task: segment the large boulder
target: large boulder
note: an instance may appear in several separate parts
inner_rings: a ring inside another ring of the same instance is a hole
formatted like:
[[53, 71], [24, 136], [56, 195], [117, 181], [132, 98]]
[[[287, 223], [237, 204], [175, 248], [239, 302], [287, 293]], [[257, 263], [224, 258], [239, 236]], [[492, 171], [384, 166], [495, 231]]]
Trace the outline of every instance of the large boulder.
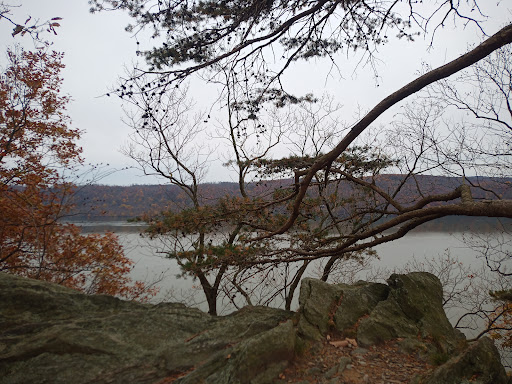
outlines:
[[119, 300], [108, 296], [88, 296], [60, 286], [0, 273], [0, 376], [3, 384], [28, 383], [153, 383], [168, 379], [178, 383], [263, 383], [271, 381], [293, 357], [295, 344], [295, 331], [291, 320], [293, 313], [281, 310], [262, 307], [248, 307], [225, 317], [214, 317], [181, 304], [168, 303], [156, 305], [147, 305]]
[[303, 279], [301, 287], [298, 332], [301, 337], [307, 340], [319, 340], [329, 333], [338, 333], [345, 336], [357, 338], [358, 343], [365, 347], [398, 338], [404, 339], [403, 346], [409, 351], [416, 349], [426, 354], [439, 353], [451, 354], [465, 342], [463, 336], [451, 326], [445, 314], [442, 304], [443, 291], [439, 279], [430, 273], [422, 272], [415, 272], [404, 275], [393, 274], [385, 284], [361, 282], [351, 285], [339, 284], [331, 285], [316, 279]]
[[417, 380], [416, 383], [427, 384], [455, 384], [466, 383], [491, 384], [507, 384], [509, 381], [504, 368], [501, 363], [499, 354], [492, 340], [486, 337], [482, 337], [477, 341], [470, 344], [468, 348], [439, 367], [426, 377]]
[[394, 274], [387, 280], [390, 290], [388, 297], [377, 304], [369, 316], [361, 320], [357, 332], [357, 340], [363, 346], [367, 346], [393, 339], [400, 338], [431, 341], [437, 349], [436, 353], [443, 353], [450, 354], [463, 345], [464, 338], [458, 331], [454, 330], [446, 316], [442, 305], [443, 295], [441, 283], [437, 277], [427, 272], [414, 272], [406, 275]]
[[336, 330], [342, 332], [347, 336], [353, 336], [354, 329], [359, 319], [371, 313], [378, 303], [387, 298], [389, 291], [389, 287], [383, 284], [375, 283], [359, 282], [354, 285], [338, 284], [332, 285], [317, 279], [305, 278], [301, 283], [299, 302], [300, 307], [299, 312], [298, 332], [300, 336], [308, 340], [318, 340], [324, 337], [328, 332]]
[[390, 291], [388, 285], [377, 283], [359, 282], [351, 286], [342, 285], [343, 290], [339, 305], [338, 305], [334, 314], [334, 324], [335, 328], [346, 336], [353, 337], [355, 332], [357, 332], [357, 326], [360, 319], [372, 313], [379, 303], [387, 299]]
[[330, 314], [333, 308], [339, 300], [342, 290], [340, 286], [328, 284], [320, 280], [310, 278], [306, 278], [301, 281], [299, 299], [300, 315], [298, 325], [298, 333], [304, 338], [314, 340], [319, 340], [328, 332], [330, 325]]

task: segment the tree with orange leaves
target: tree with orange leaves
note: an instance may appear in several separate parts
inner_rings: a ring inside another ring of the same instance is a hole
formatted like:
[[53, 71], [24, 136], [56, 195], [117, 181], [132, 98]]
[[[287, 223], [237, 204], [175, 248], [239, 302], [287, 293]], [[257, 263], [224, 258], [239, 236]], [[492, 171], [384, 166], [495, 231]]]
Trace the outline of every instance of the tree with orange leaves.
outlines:
[[133, 299], [146, 299], [155, 292], [139, 282], [132, 283], [128, 275], [133, 262], [125, 256], [116, 236], [110, 232], [104, 235], [81, 235], [79, 227], [61, 222], [72, 206], [70, 200], [76, 187], [65, 179], [64, 172], [82, 164], [81, 149], [76, 143], [80, 136], [81, 131], [69, 127], [70, 121], [65, 112], [69, 97], [60, 94], [62, 59], [61, 53], [39, 50], [32, 52], [16, 49], [8, 51], [9, 64], [0, 79], [0, 271], [50, 281], [89, 293], [103, 293]]

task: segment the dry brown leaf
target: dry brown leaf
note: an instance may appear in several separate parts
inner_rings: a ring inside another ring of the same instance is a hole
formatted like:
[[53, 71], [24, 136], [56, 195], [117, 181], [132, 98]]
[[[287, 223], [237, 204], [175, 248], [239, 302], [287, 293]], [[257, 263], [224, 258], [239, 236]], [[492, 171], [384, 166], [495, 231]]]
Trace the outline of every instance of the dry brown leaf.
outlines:
[[346, 340], [340, 340], [336, 341], [332, 341], [328, 343], [334, 346], [334, 347], [341, 348], [345, 347], [349, 345], [349, 342]]

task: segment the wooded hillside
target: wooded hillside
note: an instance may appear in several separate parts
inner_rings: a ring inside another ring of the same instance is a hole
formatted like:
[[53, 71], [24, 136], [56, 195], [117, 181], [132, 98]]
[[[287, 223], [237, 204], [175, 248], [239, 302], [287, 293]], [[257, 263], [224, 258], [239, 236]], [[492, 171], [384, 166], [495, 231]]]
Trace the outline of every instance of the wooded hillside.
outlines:
[[[75, 208], [72, 214], [72, 219], [101, 219], [110, 220], [114, 218], [121, 218], [125, 219], [134, 218], [146, 214], [156, 214], [164, 210], [179, 210], [188, 207], [189, 203], [181, 190], [176, 185], [140, 185], [124, 186], [86, 185], [78, 188], [74, 198]], [[421, 190], [437, 194], [446, 193], [461, 184], [461, 179], [441, 176], [432, 176], [425, 175], [416, 177], [416, 181], [408, 180], [409, 188], [404, 188], [400, 196], [403, 202], [412, 201], [417, 197], [413, 193], [416, 189], [415, 182], [419, 184]], [[472, 188], [473, 198], [478, 199], [512, 199], [512, 178], [485, 178], [473, 179], [469, 178], [468, 181], [474, 184], [478, 184], [480, 188]], [[205, 204], [213, 203], [222, 196], [239, 194], [237, 184], [233, 182], [223, 182], [219, 183], [206, 183], [201, 185], [201, 196]], [[250, 194], [255, 195], [266, 195], [274, 189], [282, 188], [292, 185], [292, 180], [264, 181], [250, 184]], [[377, 184], [382, 188], [391, 190], [398, 185], [403, 178], [403, 175], [380, 175], [377, 180]], [[350, 194], [351, 189], [347, 186], [346, 195]]]

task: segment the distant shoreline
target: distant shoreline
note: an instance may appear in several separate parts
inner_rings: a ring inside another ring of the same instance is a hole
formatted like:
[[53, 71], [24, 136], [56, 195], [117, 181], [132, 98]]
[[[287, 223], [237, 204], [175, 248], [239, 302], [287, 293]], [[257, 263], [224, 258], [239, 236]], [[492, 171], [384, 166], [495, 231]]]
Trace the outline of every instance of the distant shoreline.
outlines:
[[[411, 231], [411, 233], [432, 232], [456, 233], [472, 231], [481, 233], [501, 231], [505, 229], [512, 231], [512, 219], [502, 218], [472, 217], [464, 216], [450, 216], [430, 221]], [[82, 227], [83, 233], [95, 233], [108, 231], [122, 233], [133, 233], [140, 232], [148, 226], [142, 222], [127, 222], [132, 217], [118, 216], [82, 216], [84, 217], [75, 216], [64, 221]]]

